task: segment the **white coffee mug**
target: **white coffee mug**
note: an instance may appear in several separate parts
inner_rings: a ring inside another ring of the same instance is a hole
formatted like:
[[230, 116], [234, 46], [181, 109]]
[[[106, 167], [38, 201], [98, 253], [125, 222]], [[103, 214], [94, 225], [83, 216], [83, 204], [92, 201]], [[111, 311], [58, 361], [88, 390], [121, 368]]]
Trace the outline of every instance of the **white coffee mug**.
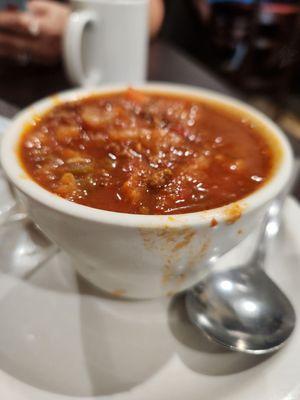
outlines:
[[144, 81], [146, 76], [146, 70], [148, 43], [148, 0], [71, 0], [73, 11], [69, 19], [64, 36], [63, 50], [66, 71], [72, 83], [82, 86], [90, 86], [105, 82], [120, 82], [131, 83]]

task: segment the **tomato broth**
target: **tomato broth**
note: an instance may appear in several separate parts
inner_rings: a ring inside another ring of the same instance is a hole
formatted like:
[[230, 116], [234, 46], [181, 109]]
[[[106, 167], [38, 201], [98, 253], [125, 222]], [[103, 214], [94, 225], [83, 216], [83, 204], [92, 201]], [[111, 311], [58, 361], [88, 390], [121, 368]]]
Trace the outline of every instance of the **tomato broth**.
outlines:
[[214, 102], [203, 99], [178, 95], [141, 91], [130, 88], [126, 91], [91, 96], [80, 100], [58, 104], [36, 120], [34, 124], [26, 128], [20, 142], [19, 151], [21, 161], [29, 176], [41, 186], [51, 192], [71, 201], [91, 207], [116, 212], [136, 214], [177, 214], [195, 212], [219, 207], [241, 199], [255, 191], [269, 178], [274, 164], [274, 152], [259, 128], [248, 116]]

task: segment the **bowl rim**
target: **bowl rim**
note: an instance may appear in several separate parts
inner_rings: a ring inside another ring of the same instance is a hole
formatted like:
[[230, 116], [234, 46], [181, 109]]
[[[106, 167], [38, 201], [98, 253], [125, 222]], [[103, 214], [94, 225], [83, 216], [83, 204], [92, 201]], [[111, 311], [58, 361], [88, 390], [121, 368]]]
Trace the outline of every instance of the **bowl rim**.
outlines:
[[[237, 204], [241, 207], [242, 213], [246, 214], [272, 200], [283, 188], [287, 183], [291, 175], [293, 166], [293, 156], [290, 144], [281, 129], [265, 115], [251, 106], [239, 100], [220, 93], [205, 89], [186, 85], [163, 83], [161, 81], [141, 84], [125, 84], [103, 85], [92, 88], [75, 89], [59, 93], [45, 98], [27, 107], [14, 118], [3, 136], [1, 150], [1, 160], [5, 173], [13, 184], [24, 194], [36, 201], [61, 213], [81, 219], [101, 223], [126, 227], [151, 228], [206, 225], [211, 223], [212, 219], [216, 219], [219, 223], [228, 221], [228, 210], [233, 204]], [[273, 174], [263, 186], [242, 199], [221, 207], [192, 213], [168, 215], [146, 215], [122, 213], [97, 209], [66, 200], [45, 189], [32, 180], [20, 163], [16, 149], [25, 125], [32, 122], [33, 118], [45, 112], [61, 102], [77, 100], [97, 94], [111, 93], [125, 90], [129, 86], [146, 91], [176, 94], [201, 98], [230, 106], [236, 110], [249, 115], [253, 119], [264, 125], [268, 131], [279, 140], [282, 151], [282, 156]]]

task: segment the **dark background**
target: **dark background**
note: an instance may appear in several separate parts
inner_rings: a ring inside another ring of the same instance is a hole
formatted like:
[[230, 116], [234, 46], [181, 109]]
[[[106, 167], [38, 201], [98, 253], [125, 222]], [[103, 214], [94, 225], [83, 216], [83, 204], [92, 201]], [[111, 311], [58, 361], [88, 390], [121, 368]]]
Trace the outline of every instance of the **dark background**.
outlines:
[[[166, 14], [160, 37], [170, 42], [196, 59], [204, 63], [217, 74], [228, 81], [232, 85], [240, 88], [247, 95], [250, 91], [244, 88], [233, 79], [220, 71], [220, 60], [216, 54], [213, 47], [211, 38], [212, 34], [208, 31], [207, 26], [201, 19], [199, 13], [194, 4], [193, 0], [165, 0]], [[293, 33], [294, 41], [292, 53], [294, 60], [293, 65], [289, 72], [290, 76], [285, 88], [286, 94], [279, 88], [278, 101], [287, 95], [294, 94], [300, 97], [300, 13], [298, 19], [295, 25], [297, 25], [297, 32]], [[269, 94], [262, 89], [260, 93], [267, 96], [274, 97], [274, 90], [272, 86]], [[287, 38], [283, 38], [283, 42], [288, 46], [291, 39], [286, 32], [282, 32]], [[283, 70], [282, 75], [287, 74]], [[283, 4], [285, 0], [280, 0]], [[290, 28], [295, 29], [292, 25]], [[300, 0], [298, 2], [300, 7]]]

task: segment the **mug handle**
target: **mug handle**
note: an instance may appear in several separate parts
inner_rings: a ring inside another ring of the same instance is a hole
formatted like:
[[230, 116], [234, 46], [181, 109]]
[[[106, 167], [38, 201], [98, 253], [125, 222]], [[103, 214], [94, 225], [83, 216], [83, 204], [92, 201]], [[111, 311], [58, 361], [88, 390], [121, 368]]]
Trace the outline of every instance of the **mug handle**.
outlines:
[[[47, 261], [55, 255], [58, 251], [58, 247], [47, 238], [39, 228], [32, 222], [28, 216], [27, 211], [23, 205], [19, 200], [16, 193], [12, 187], [8, 184], [12, 196], [15, 200], [15, 204], [10, 204], [10, 207], [0, 209], [0, 228], [1, 234], [5, 235], [12, 224], [12, 229], [22, 229], [22, 236], [15, 241], [14, 245], [16, 255], [20, 253], [20, 257], [16, 256], [12, 264], [8, 266], [8, 270], [11, 274], [20, 278], [28, 278], [37, 269], [41, 267]], [[2, 253], [6, 249], [0, 248], [0, 253]], [[22, 225], [17, 224], [22, 222]]]
[[[50, 241], [28, 217], [27, 210], [19, 199], [17, 192], [7, 180], [0, 164], [0, 190], [1, 194], [0, 203], [0, 233], [5, 237], [9, 229], [9, 236], [13, 238], [13, 244], [15, 256], [12, 263], [6, 265], [4, 261], [1, 266], [0, 273], [7, 272], [14, 276], [18, 276], [20, 278], [24, 278], [28, 277], [54, 255], [58, 250], [57, 246]], [[10, 121], [4, 117], [0, 117], [0, 146], [2, 137], [1, 133], [8, 127]], [[0, 258], [2, 261], [7, 251], [0, 242]], [[22, 235], [17, 234], [22, 229]], [[22, 223], [22, 228], [19, 223]]]
[[63, 40], [63, 56], [68, 76], [73, 83], [83, 86], [88, 86], [99, 83], [101, 79], [101, 72], [98, 70], [92, 70], [89, 74], [85, 74], [83, 66], [82, 53], [82, 39], [84, 31], [88, 24], [93, 24], [97, 22], [97, 15], [90, 11], [83, 10], [81, 11], [76, 11], [71, 14], [66, 27]]
[[[7, 272], [12, 275], [20, 278], [25, 279], [42, 266], [58, 252], [58, 247], [48, 239], [38, 227], [30, 219], [25, 208], [18, 198], [16, 191], [8, 184], [10, 188], [12, 196], [15, 198], [15, 204], [5, 210], [1, 210], [0, 227], [1, 235], [6, 235], [8, 231], [11, 237], [12, 233], [15, 235], [13, 253], [17, 254], [12, 259], [9, 265], [4, 268], [1, 268], [1, 272]], [[5, 258], [6, 250], [0, 246], [0, 258]], [[22, 231], [22, 236], [19, 235], [20, 228]]]

